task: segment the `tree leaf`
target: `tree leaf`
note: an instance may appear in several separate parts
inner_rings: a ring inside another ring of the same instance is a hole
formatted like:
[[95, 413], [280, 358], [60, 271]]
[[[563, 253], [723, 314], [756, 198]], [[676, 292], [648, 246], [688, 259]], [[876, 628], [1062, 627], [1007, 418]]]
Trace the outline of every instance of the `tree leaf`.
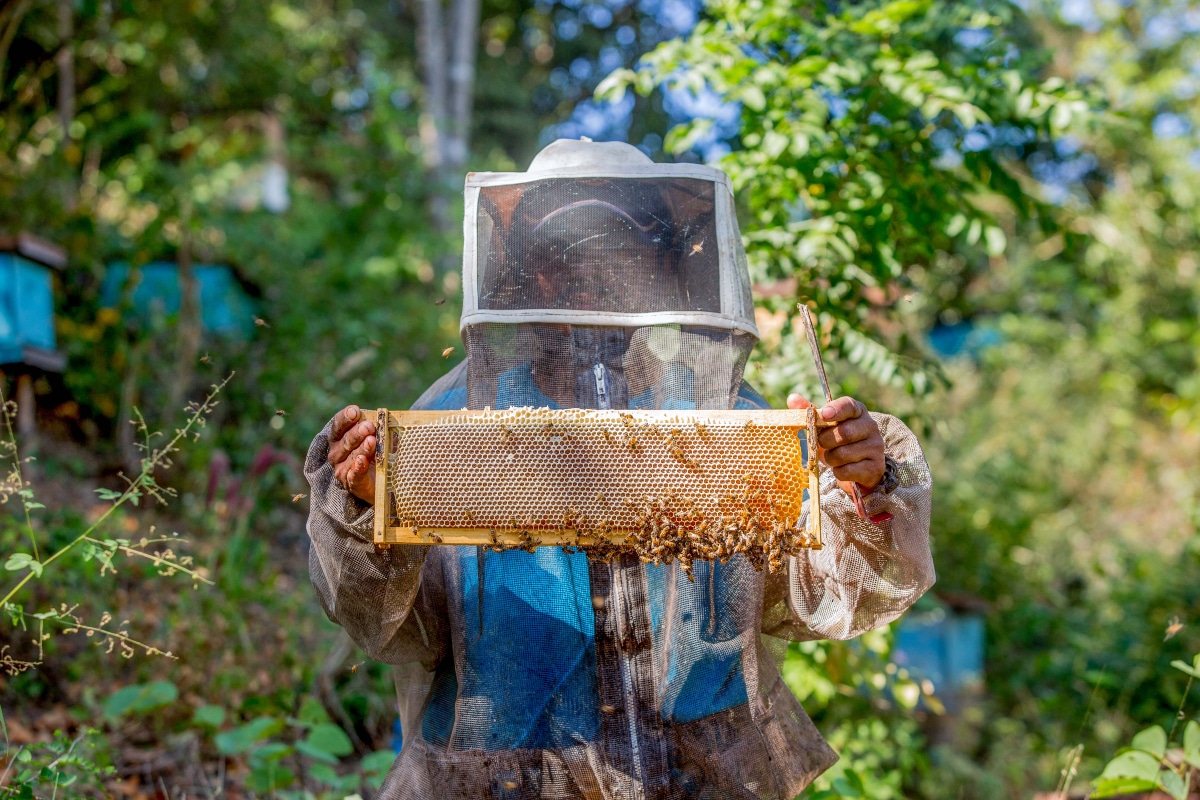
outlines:
[[393, 751], [383, 750], [373, 752], [365, 756], [360, 763], [360, 768], [371, 784], [376, 787], [380, 785], [398, 756]]
[[213, 729], [219, 728], [224, 721], [225, 717], [225, 710], [219, 706], [213, 705], [205, 705], [196, 709], [192, 717], [192, 723], [194, 724]]
[[1153, 726], [1136, 734], [1131, 741], [1131, 747], [1148, 752], [1160, 759], [1165, 755], [1167, 744], [1167, 735], [1161, 726]]
[[1184, 758], [1194, 767], [1200, 769], [1200, 723], [1194, 720], [1187, 722], [1183, 737], [1183, 746]]
[[1119, 778], [1099, 779], [1094, 782], [1094, 788], [1091, 797], [1096, 798], [1102, 798], [1154, 790], [1158, 788], [1157, 782], [1143, 779], [1129, 778]]
[[248, 787], [256, 791], [264, 794], [289, 787], [295, 780], [295, 775], [290, 769], [274, 763], [269, 762], [260, 765], [251, 771], [246, 781]]
[[303, 742], [310, 747], [336, 757], [348, 755], [353, 751], [353, 746], [349, 738], [339, 726], [328, 723], [323, 723], [313, 727], [313, 728]]
[[255, 743], [278, 733], [284, 729], [284, 721], [275, 718], [263, 716], [236, 728], [218, 734], [214, 739], [218, 749], [223, 754], [228, 755], [244, 753], [251, 749]]
[[1168, 769], [1163, 769], [1160, 775], [1159, 782], [1160, 787], [1174, 798], [1174, 800], [1187, 800], [1188, 794], [1188, 788], [1183, 778], [1172, 770]]
[[36, 574], [40, 575], [41, 568], [41, 564], [34, 559], [32, 555], [22, 552], [18, 552], [11, 555], [5, 563], [5, 569], [9, 571], [16, 571], [28, 568], [33, 569], [33, 565], [37, 565]]
[[330, 722], [329, 716], [321, 702], [314, 697], [306, 695], [302, 702], [297, 716], [299, 723], [307, 727]]
[[295, 750], [318, 762], [322, 762], [326, 764], [338, 764], [338, 758], [330, 753], [322, 749], [311, 744], [306, 740], [302, 740], [295, 743]]
[[1157, 782], [1160, 763], [1158, 759], [1149, 753], [1141, 750], [1126, 750], [1117, 756], [1106, 765], [1100, 776], [1101, 779], [1124, 778], [1131, 778], [1149, 782], [1152, 786]]
[[105, 701], [102, 712], [104, 717], [110, 721], [115, 721], [125, 714], [137, 714], [149, 712], [172, 704], [178, 699], [178, 689], [171, 681], [157, 681], [151, 683], [126, 686], [114, 693]]
[[1171, 666], [1195, 678], [1200, 679], [1200, 654], [1195, 659], [1196, 665], [1189, 665], [1185, 662], [1181, 660], [1175, 660], [1171, 662]]

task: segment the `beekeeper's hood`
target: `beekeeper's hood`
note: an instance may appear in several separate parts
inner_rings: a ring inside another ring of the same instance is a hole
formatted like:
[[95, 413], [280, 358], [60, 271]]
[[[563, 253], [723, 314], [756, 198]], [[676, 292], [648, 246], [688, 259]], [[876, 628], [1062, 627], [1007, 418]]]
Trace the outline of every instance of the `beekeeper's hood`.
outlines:
[[471, 408], [526, 406], [617, 408], [730, 408], [737, 394], [746, 358], [757, 337], [745, 257], [737, 227], [729, 178], [719, 170], [694, 164], [656, 164], [629, 144], [558, 140], [542, 150], [524, 173], [472, 173], [466, 178], [462, 332], [468, 355], [468, 403]]

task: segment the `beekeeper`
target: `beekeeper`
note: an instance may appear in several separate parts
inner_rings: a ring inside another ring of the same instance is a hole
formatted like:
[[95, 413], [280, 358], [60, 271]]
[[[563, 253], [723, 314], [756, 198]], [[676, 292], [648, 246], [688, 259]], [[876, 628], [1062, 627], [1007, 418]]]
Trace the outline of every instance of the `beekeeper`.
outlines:
[[[357, 406], [347, 406], [314, 438], [304, 470], [311, 485], [310, 572], [324, 609], [373, 658], [395, 665], [404, 744], [379, 796], [389, 798], [752, 798], [790, 800], [837, 759], [779, 675], [786, 640], [846, 639], [895, 619], [935, 581], [928, 536], [931, 480], [920, 446], [904, 423], [842, 396], [819, 411], [838, 424], [820, 433], [825, 549], [790, 558], [785, 574], [756, 572], [741, 554], [724, 563], [696, 561], [691, 581], [676, 564], [646, 565], [632, 555], [608, 562], [553, 547], [497, 553], [466, 546], [376, 548], [372, 544], [376, 426]], [[727, 176], [700, 165], [656, 165], [629, 144], [557, 141], [543, 150], [524, 173], [480, 173], [467, 176], [462, 332], [468, 358], [426, 391], [413, 408], [443, 409], [527, 406], [664, 409], [753, 409], [767, 404], [743, 379], [743, 367], [757, 338], [749, 280]], [[858, 511], [848, 494], [855, 482], [866, 499]], [[793, 394], [789, 408], [809, 405]]]

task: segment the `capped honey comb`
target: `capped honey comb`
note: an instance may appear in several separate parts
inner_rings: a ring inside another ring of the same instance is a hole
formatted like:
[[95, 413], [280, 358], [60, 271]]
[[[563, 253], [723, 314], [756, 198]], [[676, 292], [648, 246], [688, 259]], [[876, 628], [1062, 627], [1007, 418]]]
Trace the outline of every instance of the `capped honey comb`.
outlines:
[[647, 561], [727, 558], [739, 552], [768, 567], [802, 548], [820, 548], [819, 512], [810, 514], [808, 529], [799, 527], [806, 489], [816, 512], [819, 496], [815, 458], [806, 458], [800, 438], [808, 440], [808, 453], [815, 454], [816, 415], [811, 411], [617, 411], [518, 408], [500, 411], [380, 411], [375, 538], [376, 544], [470, 544], [497, 548], [550, 546], [581, 547], [606, 557], [631, 549]]

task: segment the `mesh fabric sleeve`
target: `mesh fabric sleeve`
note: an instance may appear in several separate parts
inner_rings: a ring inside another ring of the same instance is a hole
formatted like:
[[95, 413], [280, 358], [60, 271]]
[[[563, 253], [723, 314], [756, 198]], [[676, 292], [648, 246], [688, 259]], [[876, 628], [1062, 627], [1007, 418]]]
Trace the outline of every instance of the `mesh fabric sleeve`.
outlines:
[[876, 525], [857, 516], [852, 499], [840, 489], [831, 470], [822, 468], [821, 497], [824, 548], [790, 558], [787, 572], [767, 577], [764, 603], [763, 632], [792, 640], [823, 639], [848, 639], [895, 620], [935, 582], [929, 537], [932, 485], [931, 473], [916, 437], [904, 423], [892, 416], [872, 413], [885, 441], [885, 451], [898, 463], [899, 486], [887, 496], [867, 495], [864, 499], [868, 514], [891, 513], [892, 520]]
[[327, 460], [331, 422], [316, 436], [309, 449], [303, 470], [311, 488], [307, 528], [311, 543], [309, 558], [310, 577], [327, 616], [345, 629], [352, 639], [374, 659], [391, 664], [419, 662], [429, 666], [439, 661], [447, 646], [444, 631], [444, 596], [439, 558], [427, 558], [430, 547], [375, 548], [372, 540], [374, 509], [349, 493], [334, 477], [333, 469]]

